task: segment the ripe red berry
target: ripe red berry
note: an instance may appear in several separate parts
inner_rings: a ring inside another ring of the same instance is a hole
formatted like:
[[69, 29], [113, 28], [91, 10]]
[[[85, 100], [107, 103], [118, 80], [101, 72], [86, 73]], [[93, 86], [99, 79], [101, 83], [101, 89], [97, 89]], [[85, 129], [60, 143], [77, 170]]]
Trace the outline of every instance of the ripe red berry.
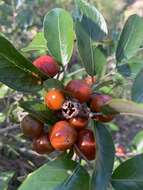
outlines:
[[88, 160], [93, 160], [95, 159], [96, 151], [96, 145], [94, 135], [92, 131], [88, 129], [84, 129], [80, 131], [78, 135], [77, 147], [79, 148], [79, 149]]
[[[112, 97], [108, 95], [100, 94], [93, 94], [91, 97], [91, 102], [90, 106], [92, 111], [97, 112], [102, 112], [102, 108], [106, 103], [112, 99]], [[108, 122], [112, 120], [113, 120], [114, 116], [112, 115], [99, 115], [101, 116], [96, 116], [95, 119], [103, 122]]]
[[72, 126], [76, 129], [78, 130], [82, 129], [86, 127], [88, 123], [88, 120], [84, 118], [76, 117], [78, 118], [73, 118], [69, 120], [69, 122], [71, 125]]
[[38, 137], [43, 133], [44, 129], [44, 124], [34, 118], [29, 115], [28, 115], [26, 116], [25, 116], [21, 122], [21, 128], [25, 136], [33, 138], [36, 137]]
[[112, 97], [108, 95], [100, 94], [93, 94], [91, 97], [91, 106], [90, 106], [92, 110], [92, 111], [101, 112], [102, 110], [101, 109], [106, 103], [112, 99]]
[[55, 124], [52, 128], [50, 134], [50, 141], [52, 145], [56, 150], [65, 151], [67, 149], [71, 148], [71, 147], [75, 142], [77, 138], [77, 133], [74, 128], [70, 126], [70, 124], [66, 121], [60, 121], [56, 123]]
[[34, 61], [33, 64], [33, 65], [46, 74], [50, 77], [54, 77], [58, 72], [59, 74], [60, 68], [58, 64], [54, 58], [50, 56], [46, 55], [42, 55], [44, 56], [41, 56]]
[[34, 149], [37, 153], [42, 154], [46, 154], [47, 152], [47, 154], [52, 152], [54, 149], [51, 144], [49, 138], [49, 134], [44, 134], [39, 137], [34, 139], [33, 142], [33, 151]]
[[45, 103], [48, 107], [49, 108], [52, 110], [59, 110], [61, 109], [63, 104], [65, 100], [64, 96], [62, 92], [63, 91], [61, 91], [57, 89], [53, 89], [48, 92], [47, 93], [45, 96]]
[[80, 103], [83, 103], [89, 100], [91, 93], [92, 92], [90, 87], [85, 82], [81, 80], [71, 80], [66, 86], [65, 90], [73, 97], [79, 100]]

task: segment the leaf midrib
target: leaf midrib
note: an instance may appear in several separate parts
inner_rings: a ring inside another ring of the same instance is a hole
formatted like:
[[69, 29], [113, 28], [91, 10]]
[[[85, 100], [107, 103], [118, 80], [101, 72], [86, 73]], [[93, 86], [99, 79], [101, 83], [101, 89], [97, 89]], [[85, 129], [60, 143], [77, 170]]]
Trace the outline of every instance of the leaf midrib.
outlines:
[[61, 39], [60, 35], [61, 36], [60, 23], [60, 12], [58, 15], [58, 24], [59, 36], [58, 34], [59, 40], [59, 45], [60, 49], [59, 47], [60, 53], [60, 58], [62, 61], [63, 63], [62, 56], [62, 50]]
[[10, 66], [5, 66], [8, 67], [13, 67], [11, 68], [15, 67], [21, 70], [26, 73], [32, 74], [32, 72], [30, 70], [26, 69], [25, 70], [22, 66], [21, 68], [20, 65], [16, 64], [14, 61], [9, 59], [10, 58], [6, 56], [2, 53], [0, 53], [0, 57], [13, 64]]

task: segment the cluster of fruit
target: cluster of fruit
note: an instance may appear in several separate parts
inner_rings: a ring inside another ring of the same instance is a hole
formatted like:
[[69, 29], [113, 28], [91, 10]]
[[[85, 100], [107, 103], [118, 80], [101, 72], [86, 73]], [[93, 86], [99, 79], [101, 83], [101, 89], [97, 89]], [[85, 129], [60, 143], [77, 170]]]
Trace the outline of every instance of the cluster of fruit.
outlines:
[[[87, 159], [91, 160], [95, 159], [96, 149], [96, 143], [93, 131], [89, 128], [88, 124], [90, 119], [95, 119], [102, 122], [107, 122], [113, 119], [113, 115], [104, 115], [101, 109], [107, 102], [111, 100], [111, 96], [92, 92], [91, 84], [95, 82], [95, 78], [89, 77], [84, 80], [71, 80], [62, 90], [54, 88], [49, 90], [44, 97], [45, 103], [48, 108], [53, 111], [58, 120], [54, 125], [50, 127], [50, 131], [48, 133], [44, 132], [44, 124], [29, 115], [25, 116], [21, 123], [21, 127], [25, 135], [29, 137], [33, 138], [33, 148], [36, 152], [41, 154], [50, 153], [55, 150], [64, 151], [68, 149], [74, 148], [77, 155]], [[34, 65], [43, 72], [47, 74], [51, 77], [54, 77], [60, 70], [58, 63], [50, 56], [45, 55], [40, 57], [33, 62]]]

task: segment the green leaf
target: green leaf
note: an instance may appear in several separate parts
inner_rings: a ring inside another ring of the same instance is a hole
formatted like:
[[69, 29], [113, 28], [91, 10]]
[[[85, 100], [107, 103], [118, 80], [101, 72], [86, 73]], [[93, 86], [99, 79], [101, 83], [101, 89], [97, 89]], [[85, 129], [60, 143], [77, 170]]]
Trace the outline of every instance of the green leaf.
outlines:
[[95, 60], [95, 64], [94, 62], [95, 66], [95, 70], [97, 77], [101, 77], [104, 76], [106, 69], [106, 65], [107, 63], [105, 55], [97, 48], [96, 48], [94, 52]]
[[143, 102], [143, 84], [142, 86], [143, 78], [143, 68], [136, 77], [133, 84], [132, 89], [132, 101], [133, 99], [136, 103], [137, 101], [138, 103]]
[[139, 58], [135, 56], [136, 57], [134, 57], [129, 60], [124, 64], [118, 66], [118, 72], [122, 74], [123, 76], [127, 77], [131, 77], [133, 80], [139, 72], [140, 72], [143, 67], [143, 62], [142, 58]]
[[[81, 14], [81, 18], [79, 18], [81, 22], [85, 32], [91, 37], [93, 41], [99, 41], [104, 39], [108, 33], [108, 31], [105, 19], [104, 18], [102, 15], [96, 8], [85, 1], [83, 0], [75, 0], [75, 2]], [[87, 47], [85, 46], [86, 48], [84, 49], [87, 49]]]
[[106, 124], [109, 128], [110, 131], [113, 132], [118, 132], [119, 130], [119, 126], [116, 124], [112, 122], [110, 122]]
[[108, 114], [116, 114], [120, 113], [122, 115], [128, 115], [132, 116], [143, 117], [143, 104], [138, 104], [134, 102], [128, 100], [118, 99], [113, 99], [107, 103], [102, 109], [103, 113]]
[[[77, 165], [72, 173], [72, 174], [69, 178], [69, 180], [67, 179], [58, 187], [54, 190], [74, 190], [72, 189], [76, 190], [80, 190], [81, 188], [81, 185], [83, 185], [83, 181], [81, 180], [85, 180], [85, 184], [84, 185], [86, 186], [82, 187], [83, 190], [89, 190], [89, 176], [87, 174], [80, 165]], [[81, 177], [79, 180], [79, 176]]]
[[38, 70], [32, 63], [16, 50], [16, 49], [4, 36], [0, 34], [0, 57], [4, 57], [10, 61], [10, 62], [23, 69], [25, 69], [31, 72], [33, 72], [41, 76], [42, 77], [46, 76]]
[[128, 160], [119, 166], [114, 172], [112, 178], [112, 183], [113, 187], [117, 190], [142, 190], [143, 188], [143, 154], [139, 155], [138, 155], [133, 158]]
[[42, 87], [41, 83], [41, 79], [37, 77], [30, 72], [26, 70], [19, 67], [12, 62], [8, 59], [3, 56], [0, 55], [0, 82], [4, 83], [5, 84], [11, 88], [12, 88], [18, 91], [29, 92], [35, 92], [39, 91]]
[[45, 83], [43, 84], [46, 91], [47, 90], [54, 88], [63, 89], [64, 87], [64, 86], [61, 81], [60, 81], [56, 79], [49, 79], [43, 82]]
[[31, 101], [27, 102], [20, 102], [20, 106], [26, 111], [31, 114], [31, 115], [37, 119], [39, 119], [41, 122], [49, 124], [54, 124], [57, 120], [57, 118], [56, 118], [54, 113], [46, 107], [47, 106], [43, 104], [39, 102], [40, 103], [38, 103], [34, 101]]
[[42, 50], [46, 52], [48, 50], [47, 47], [47, 42], [45, 38], [44, 37], [44, 33], [42, 32], [38, 32], [40, 33], [37, 33], [35, 37], [33, 39], [29, 44], [29, 45], [21, 50], [24, 52], [37, 51], [41, 51]]
[[14, 172], [11, 171], [7, 172], [1, 172], [0, 170], [0, 190], [7, 190], [8, 188], [8, 184], [11, 179], [14, 175]]
[[7, 86], [2, 84], [0, 87], [0, 99], [4, 98], [8, 93], [9, 89]]
[[47, 13], [47, 14], [44, 19], [44, 35], [47, 41], [47, 46], [50, 54], [58, 61], [64, 65], [68, 63], [72, 55], [74, 42], [74, 38], [73, 23], [72, 17], [70, 16], [68, 12], [60, 8], [56, 8]]
[[106, 63], [106, 59], [104, 55], [96, 46], [95, 42], [104, 38], [107, 33], [107, 27], [105, 21], [103, 17], [97, 9], [86, 2], [81, 0], [75, 0], [76, 4], [82, 15], [81, 17], [77, 17], [76, 20], [75, 27], [77, 40], [78, 50], [83, 63], [87, 73], [92, 76], [97, 75], [99, 77], [104, 74], [105, 70]]
[[6, 118], [6, 114], [4, 113], [0, 113], [0, 124], [4, 122]]
[[143, 29], [142, 31], [143, 25], [143, 18], [142, 18], [137, 15], [134, 15], [130, 16], [125, 24], [125, 25], [121, 34], [118, 44], [116, 52], [116, 58], [118, 62], [119, 63], [123, 62], [123, 61], [128, 59], [132, 57], [136, 54], [143, 42]]
[[80, 56], [85, 68], [87, 73], [92, 76], [96, 75], [100, 76], [104, 73], [106, 64], [106, 59], [102, 52], [94, 45], [93, 44], [93, 40], [92, 42], [91, 36], [88, 35], [84, 29], [81, 22], [77, 21], [76, 22], [75, 27], [76, 31], [77, 41], [78, 49]]
[[97, 153], [95, 165], [95, 169], [91, 180], [91, 190], [107, 190], [107, 188], [110, 182], [110, 178], [111, 178], [114, 161], [114, 157], [115, 153], [114, 146], [112, 138], [110, 134], [106, 128], [106, 126], [100, 123], [98, 123], [95, 125], [96, 133], [97, 152]]
[[132, 141], [132, 145], [135, 145], [138, 152], [142, 153], [143, 151], [143, 130], [141, 131], [139, 131], [135, 136]]
[[62, 157], [54, 161], [48, 163], [44, 165], [34, 172], [29, 175], [23, 183], [18, 190], [30, 190], [28, 189], [35, 190], [61, 190], [81, 190], [81, 186], [82, 188], [82, 190], [89, 190], [89, 175], [85, 169], [75, 162], [65, 157], [66, 158]]

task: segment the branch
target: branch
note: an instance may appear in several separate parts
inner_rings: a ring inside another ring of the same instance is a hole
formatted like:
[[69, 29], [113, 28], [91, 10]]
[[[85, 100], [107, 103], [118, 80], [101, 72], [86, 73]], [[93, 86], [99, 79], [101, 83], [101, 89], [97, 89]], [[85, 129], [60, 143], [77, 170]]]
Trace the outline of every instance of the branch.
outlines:
[[128, 153], [122, 154], [120, 153], [116, 153], [116, 156], [119, 158], [124, 158], [133, 157], [139, 155], [138, 153], [130, 152]]
[[18, 129], [20, 129], [19, 125], [14, 125], [10, 127], [7, 127], [0, 129], [0, 135], [2, 135], [6, 133], [8, 133], [12, 131], [14, 131]]

